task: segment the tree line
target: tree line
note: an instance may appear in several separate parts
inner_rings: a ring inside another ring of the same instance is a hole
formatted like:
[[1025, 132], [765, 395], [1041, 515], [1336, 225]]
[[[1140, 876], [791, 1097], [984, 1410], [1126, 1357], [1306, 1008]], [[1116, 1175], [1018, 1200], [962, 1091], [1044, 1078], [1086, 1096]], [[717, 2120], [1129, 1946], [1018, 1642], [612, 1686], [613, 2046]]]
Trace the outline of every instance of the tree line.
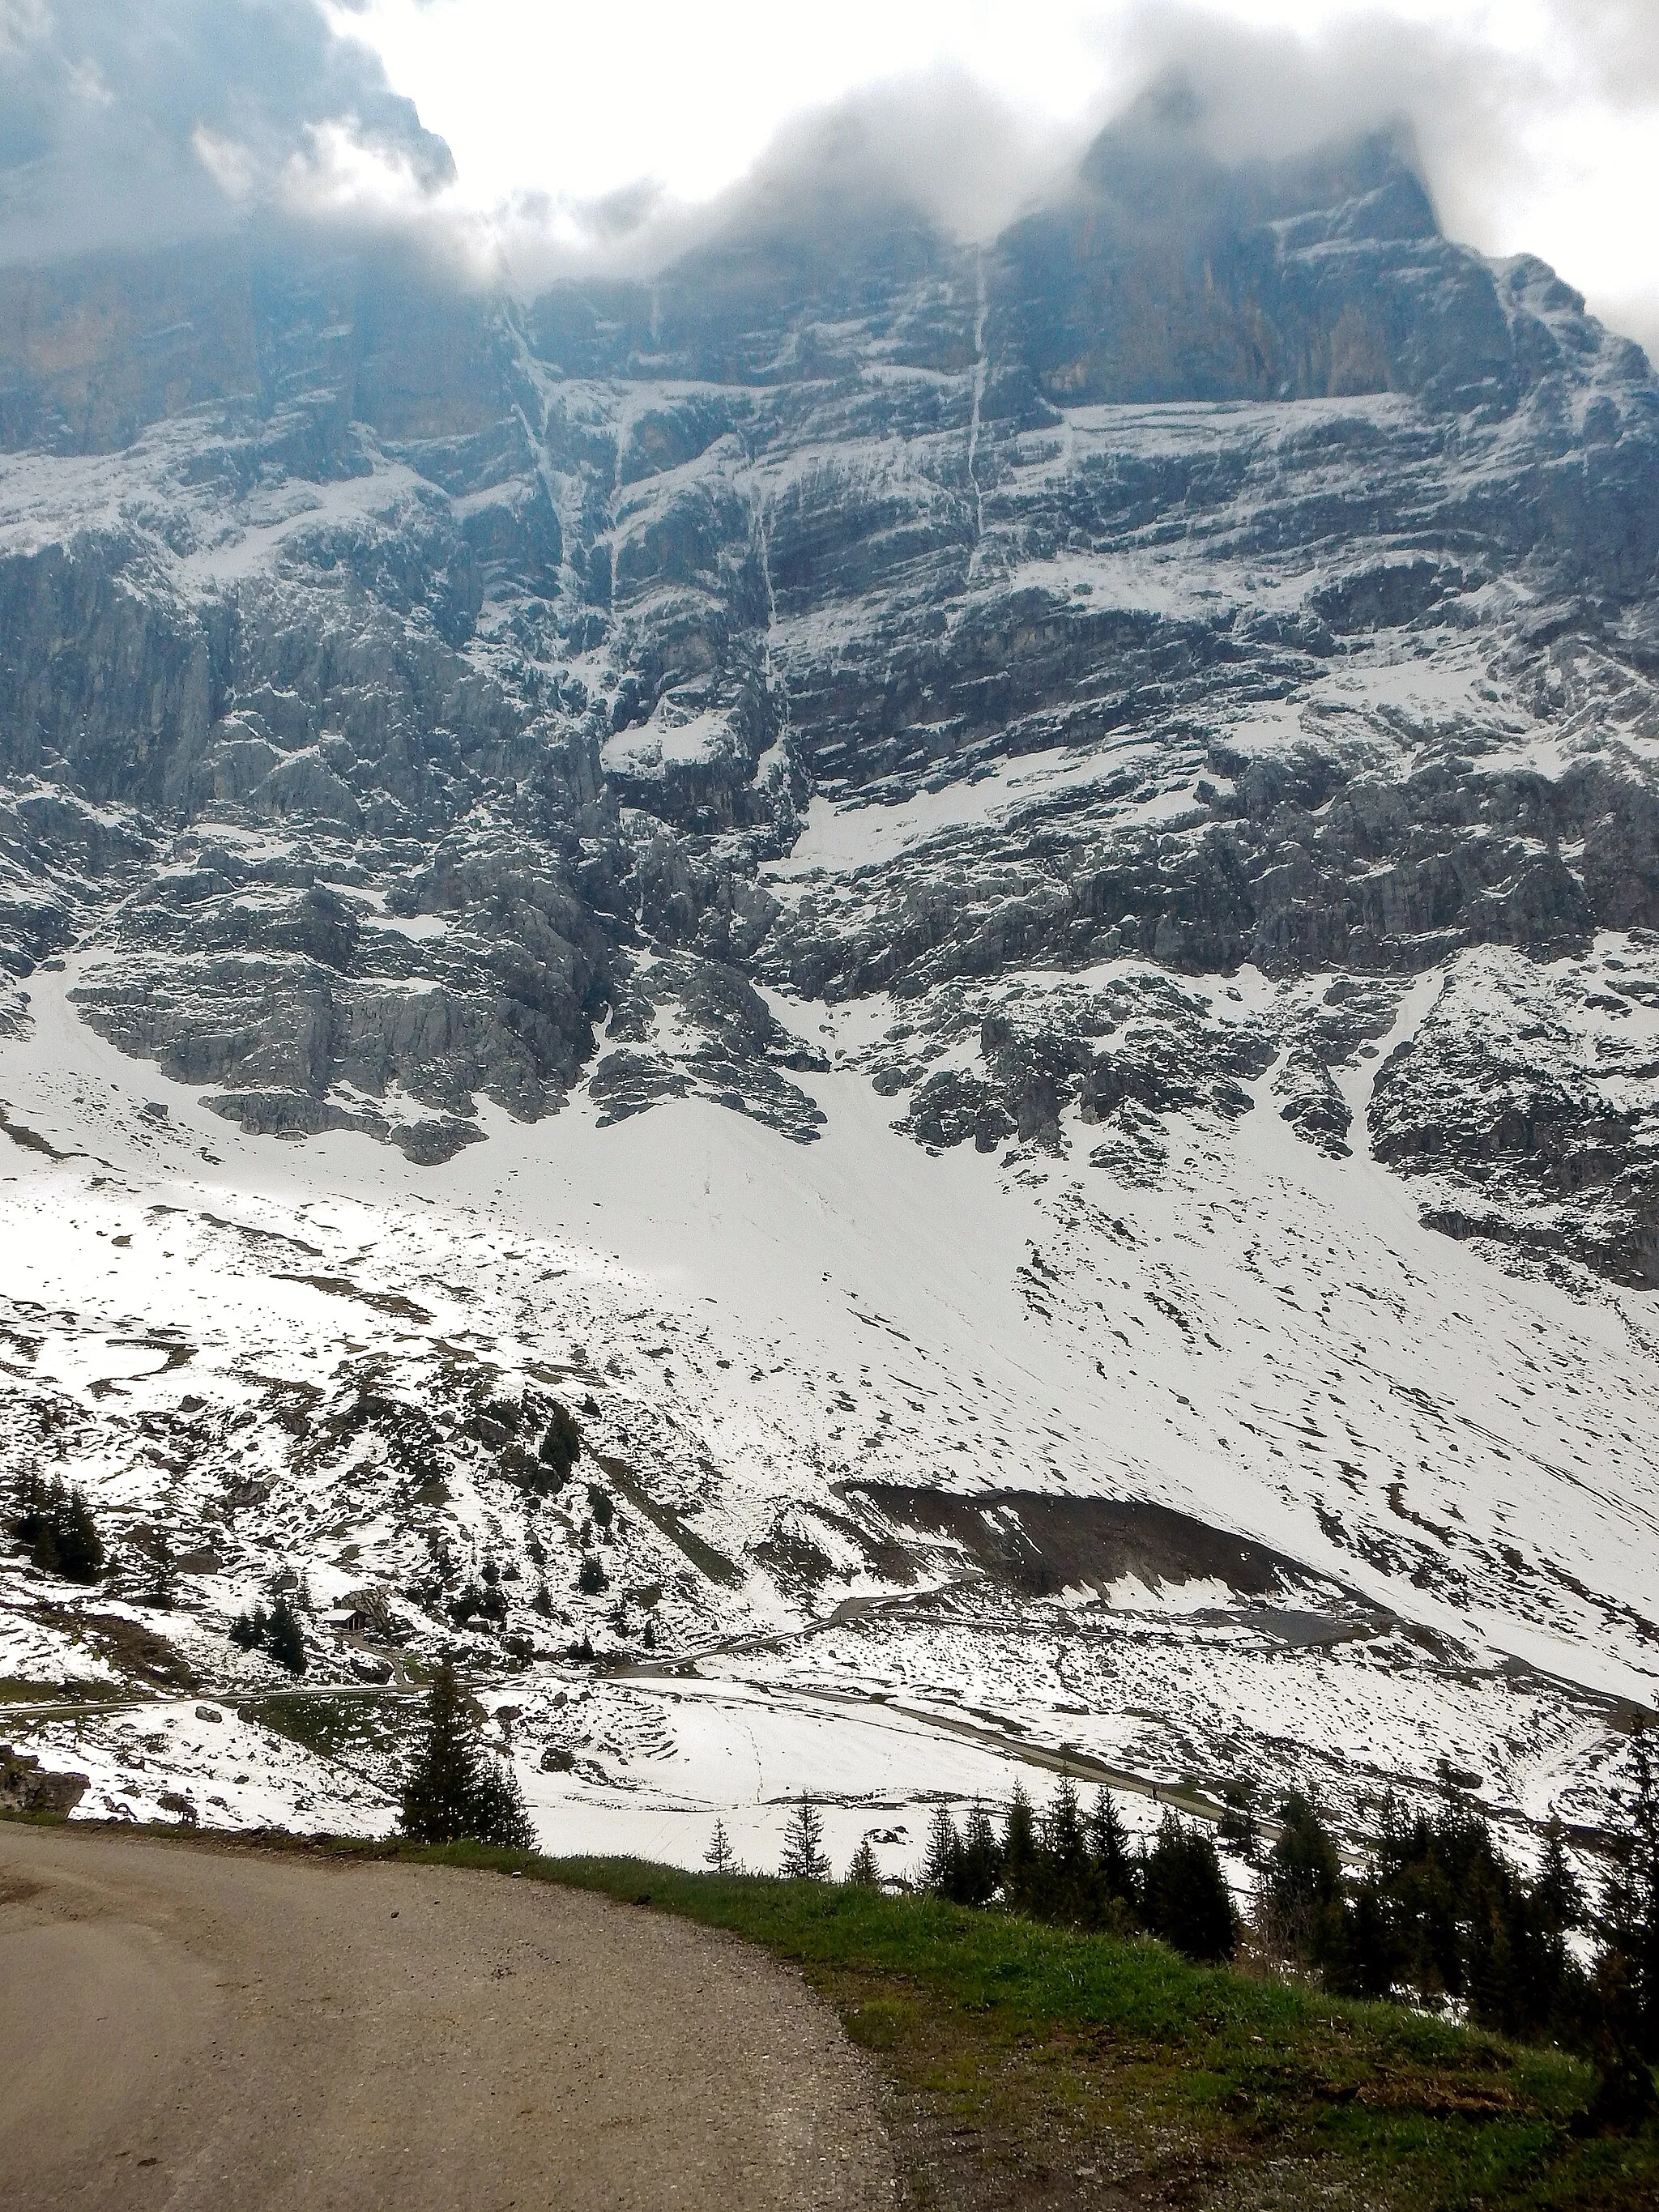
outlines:
[[1366, 1867], [1355, 1877], [1345, 1874], [1333, 1835], [1313, 1801], [1295, 1792], [1280, 1807], [1280, 1831], [1261, 1869], [1254, 1920], [1263, 1949], [1300, 1964], [1335, 1993], [1370, 1998], [1403, 1995], [1428, 2005], [1451, 2001], [1475, 2024], [1520, 2039], [1547, 2039], [1595, 2057], [1607, 2095], [1644, 2109], [1654, 2097], [1651, 2068], [1659, 2062], [1659, 1767], [1646, 1733], [1632, 1742], [1633, 1794], [1622, 1804], [1599, 1895], [1591, 1899], [1572, 1870], [1559, 1825], [1552, 1827], [1536, 1869], [1529, 1873], [1499, 1847], [1480, 1808], [1446, 1784], [1436, 1807], [1408, 1813], [1391, 1794], [1384, 1802]]
[[[1040, 1817], [1018, 1784], [1000, 1826], [975, 1803], [960, 1827], [947, 1805], [935, 1808], [921, 1872], [921, 1890], [965, 1907], [1000, 1908], [1078, 1929], [1158, 1936], [1196, 1961], [1220, 1964], [1246, 1948], [1258, 1962], [1300, 1969], [1340, 1996], [1451, 2006], [1474, 2024], [1521, 2040], [1547, 2040], [1593, 2055], [1601, 2069], [1604, 2095], [1623, 2112], [1648, 2109], [1659, 2054], [1659, 1762], [1645, 1734], [1632, 1744], [1634, 1789], [1611, 1841], [1610, 1869], [1592, 1900], [1574, 1873], [1558, 1825], [1531, 1873], [1501, 1850], [1482, 1811], [1445, 1781], [1437, 1806], [1409, 1812], [1389, 1796], [1364, 1869], [1348, 1873], [1330, 1827], [1310, 1796], [1293, 1791], [1279, 1804], [1277, 1836], [1263, 1853], [1254, 1820], [1234, 1813], [1220, 1829], [1257, 1868], [1249, 1919], [1239, 1913], [1212, 1832], [1166, 1811], [1153, 1838], [1130, 1843], [1110, 1795], [1103, 1786], [1087, 1809], [1066, 1777]], [[791, 1813], [780, 1872], [787, 1879], [829, 1880], [821, 1815], [805, 1796]], [[848, 1884], [878, 1886], [882, 1878], [867, 1837], [848, 1868]], [[738, 1870], [722, 1823], [705, 1858], [718, 1873]]]

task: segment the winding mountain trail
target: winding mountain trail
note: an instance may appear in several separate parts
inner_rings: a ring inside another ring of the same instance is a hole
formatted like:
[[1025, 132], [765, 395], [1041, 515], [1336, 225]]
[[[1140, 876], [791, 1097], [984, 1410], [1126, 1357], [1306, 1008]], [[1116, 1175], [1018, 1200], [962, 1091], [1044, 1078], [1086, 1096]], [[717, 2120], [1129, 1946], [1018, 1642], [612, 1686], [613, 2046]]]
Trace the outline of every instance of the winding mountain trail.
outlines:
[[105, 2207], [369, 2212], [377, 2207], [622, 2212], [672, 2205], [860, 2212], [893, 2203], [891, 2160], [868, 2086], [830, 2015], [785, 1972], [746, 1946], [680, 1922], [537, 1883], [405, 1865], [346, 1866], [0, 1826], [0, 2161], [12, 2199], [42, 2212]]

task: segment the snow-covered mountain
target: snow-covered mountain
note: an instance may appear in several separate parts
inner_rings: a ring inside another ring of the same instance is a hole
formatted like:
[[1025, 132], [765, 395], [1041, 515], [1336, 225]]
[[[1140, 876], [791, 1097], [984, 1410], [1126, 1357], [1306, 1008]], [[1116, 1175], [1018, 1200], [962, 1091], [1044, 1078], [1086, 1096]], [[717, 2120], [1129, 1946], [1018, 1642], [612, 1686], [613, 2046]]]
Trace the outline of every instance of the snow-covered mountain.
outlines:
[[[1100, 140], [1066, 196], [980, 250], [863, 204], [720, 238], [648, 283], [567, 283], [533, 301], [467, 293], [410, 264], [280, 239], [9, 273], [0, 283], [0, 696], [7, 1462], [81, 1480], [122, 1557], [161, 1528], [181, 1564], [173, 1608], [5, 1567], [0, 1672], [37, 1702], [31, 1744], [92, 1774], [88, 1813], [187, 1795], [204, 1819], [383, 1822], [386, 1733], [409, 1658], [462, 1642], [552, 1837], [695, 1856], [717, 1808], [759, 1856], [791, 1787], [834, 1797], [838, 1844], [878, 1823], [899, 1863], [929, 1791], [994, 1794], [1034, 1758], [1187, 1794], [1312, 1781], [1346, 1814], [1449, 1764], [1509, 1819], [1595, 1826], [1658, 1668], [1659, 392], [1644, 359], [1535, 260], [1493, 264], [1443, 238], [1416, 176], [1386, 143], [1229, 171], [1149, 112]], [[391, 1685], [295, 1744], [247, 1698], [280, 1676], [225, 1636], [240, 1610], [304, 1583], [313, 1681]], [[556, 1402], [575, 1413], [586, 1454], [556, 1499], [534, 1502], [534, 1454]]]

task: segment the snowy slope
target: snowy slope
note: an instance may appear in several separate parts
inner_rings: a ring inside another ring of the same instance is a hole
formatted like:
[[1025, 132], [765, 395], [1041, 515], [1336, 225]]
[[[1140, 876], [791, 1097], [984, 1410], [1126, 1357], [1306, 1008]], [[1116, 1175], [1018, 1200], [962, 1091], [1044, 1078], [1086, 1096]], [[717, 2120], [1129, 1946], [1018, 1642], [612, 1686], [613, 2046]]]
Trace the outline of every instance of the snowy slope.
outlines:
[[[29, 1030], [0, 1060], [9, 1121], [66, 1157], [15, 1143], [0, 1197], [13, 1263], [6, 1364], [13, 1463], [31, 1453], [45, 1407], [65, 1422], [44, 1440], [89, 1486], [111, 1528], [163, 1514], [179, 1551], [216, 1554], [177, 1615], [128, 1607], [222, 1695], [277, 1679], [224, 1644], [222, 1625], [284, 1569], [305, 1575], [318, 1613], [353, 1589], [415, 1588], [437, 1542], [520, 1571], [511, 1623], [542, 1656], [504, 1692], [550, 1836], [672, 1836], [687, 1855], [714, 1809], [741, 1816], [803, 1784], [860, 1798], [898, 1787], [804, 1697], [823, 1688], [975, 1712], [1028, 1744], [1066, 1745], [1161, 1783], [1312, 1778], [1342, 1802], [1387, 1779], [1427, 1787], [1444, 1757], [1513, 1811], [1594, 1821], [1624, 1702], [1653, 1700], [1655, 1341], [1645, 1300], [1609, 1291], [1590, 1302], [1425, 1231], [1398, 1182], [1362, 1155], [1328, 1160], [1260, 1108], [1231, 1131], [1194, 1121], [1156, 1189], [963, 1151], [920, 1157], [855, 1073], [807, 1078], [830, 1117], [811, 1148], [694, 1100], [602, 1130], [580, 1106], [422, 1171], [349, 1134], [285, 1148], [232, 1132], [179, 1085], [131, 1085], [131, 1066], [74, 1018], [74, 965], [32, 980]], [[847, 1486], [873, 1481], [982, 1492], [1154, 1500], [1264, 1544], [1300, 1567], [1293, 1584], [1249, 1595], [1203, 1573], [1076, 1586], [1011, 1602], [960, 1545], [920, 1540], [896, 1581], [884, 1517]], [[534, 1514], [464, 1437], [442, 1441], [447, 1498], [410, 1512], [408, 1475], [373, 1428], [318, 1451], [308, 1441], [362, 1386], [428, 1407], [479, 1376], [494, 1395], [550, 1385], [580, 1400], [587, 1442], [739, 1570], [713, 1581], [623, 1495], [605, 1598], [575, 1594], [574, 1514]], [[658, 1749], [544, 1777], [550, 1696], [588, 1673], [552, 1656], [586, 1632], [596, 1647], [763, 1687], [781, 1736], [774, 1764], [732, 1765], [738, 1705], [605, 1681], [592, 1692], [625, 1736], [653, 1712]], [[36, 1583], [13, 1576], [7, 1674], [85, 1678], [72, 1607], [46, 1627]], [[936, 1747], [899, 1792], [1006, 1789], [1008, 1753], [921, 1730]], [[357, 1817], [316, 1780], [279, 1778], [242, 1743], [234, 1756], [295, 1819]], [[531, 1521], [542, 1528], [560, 1620], [532, 1613]], [[404, 1599], [408, 1652], [447, 1641], [443, 1618]], [[318, 1632], [319, 1673], [349, 1681], [353, 1648]], [[99, 1731], [63, 1722], [45, 1740], [86, 1761]], [[251, 1799], [198, 1789], [204, 1816], [249, 1818]], [[311, 1419], [297, 1440], [270, 1418], [297, 1403]], [[1422, 1018], [1437, 981], [1402, 1004], [1400, 1027]]]

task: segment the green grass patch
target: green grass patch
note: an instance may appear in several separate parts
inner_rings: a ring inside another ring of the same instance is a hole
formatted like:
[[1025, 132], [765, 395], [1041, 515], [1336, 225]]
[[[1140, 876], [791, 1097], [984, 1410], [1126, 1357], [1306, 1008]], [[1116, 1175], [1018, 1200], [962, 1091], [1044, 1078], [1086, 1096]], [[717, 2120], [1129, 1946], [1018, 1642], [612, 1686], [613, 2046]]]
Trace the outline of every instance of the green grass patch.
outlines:
[[0, 1705], [68, 1704], [126, 1702], [131, 1695], [120, 1686], [96, 1678], [66, 1678], [54, 1684], [12, 1676], [0, 1675]]
[[370, 1696], [332, 1696], [296, 1689], [249, 1699], [238, 1708], [238, 1717], [274, 1731], [324, 1759], [374, 1765], [402, 1753], [418, 1730], [422, 1717], [419, 1705]]

